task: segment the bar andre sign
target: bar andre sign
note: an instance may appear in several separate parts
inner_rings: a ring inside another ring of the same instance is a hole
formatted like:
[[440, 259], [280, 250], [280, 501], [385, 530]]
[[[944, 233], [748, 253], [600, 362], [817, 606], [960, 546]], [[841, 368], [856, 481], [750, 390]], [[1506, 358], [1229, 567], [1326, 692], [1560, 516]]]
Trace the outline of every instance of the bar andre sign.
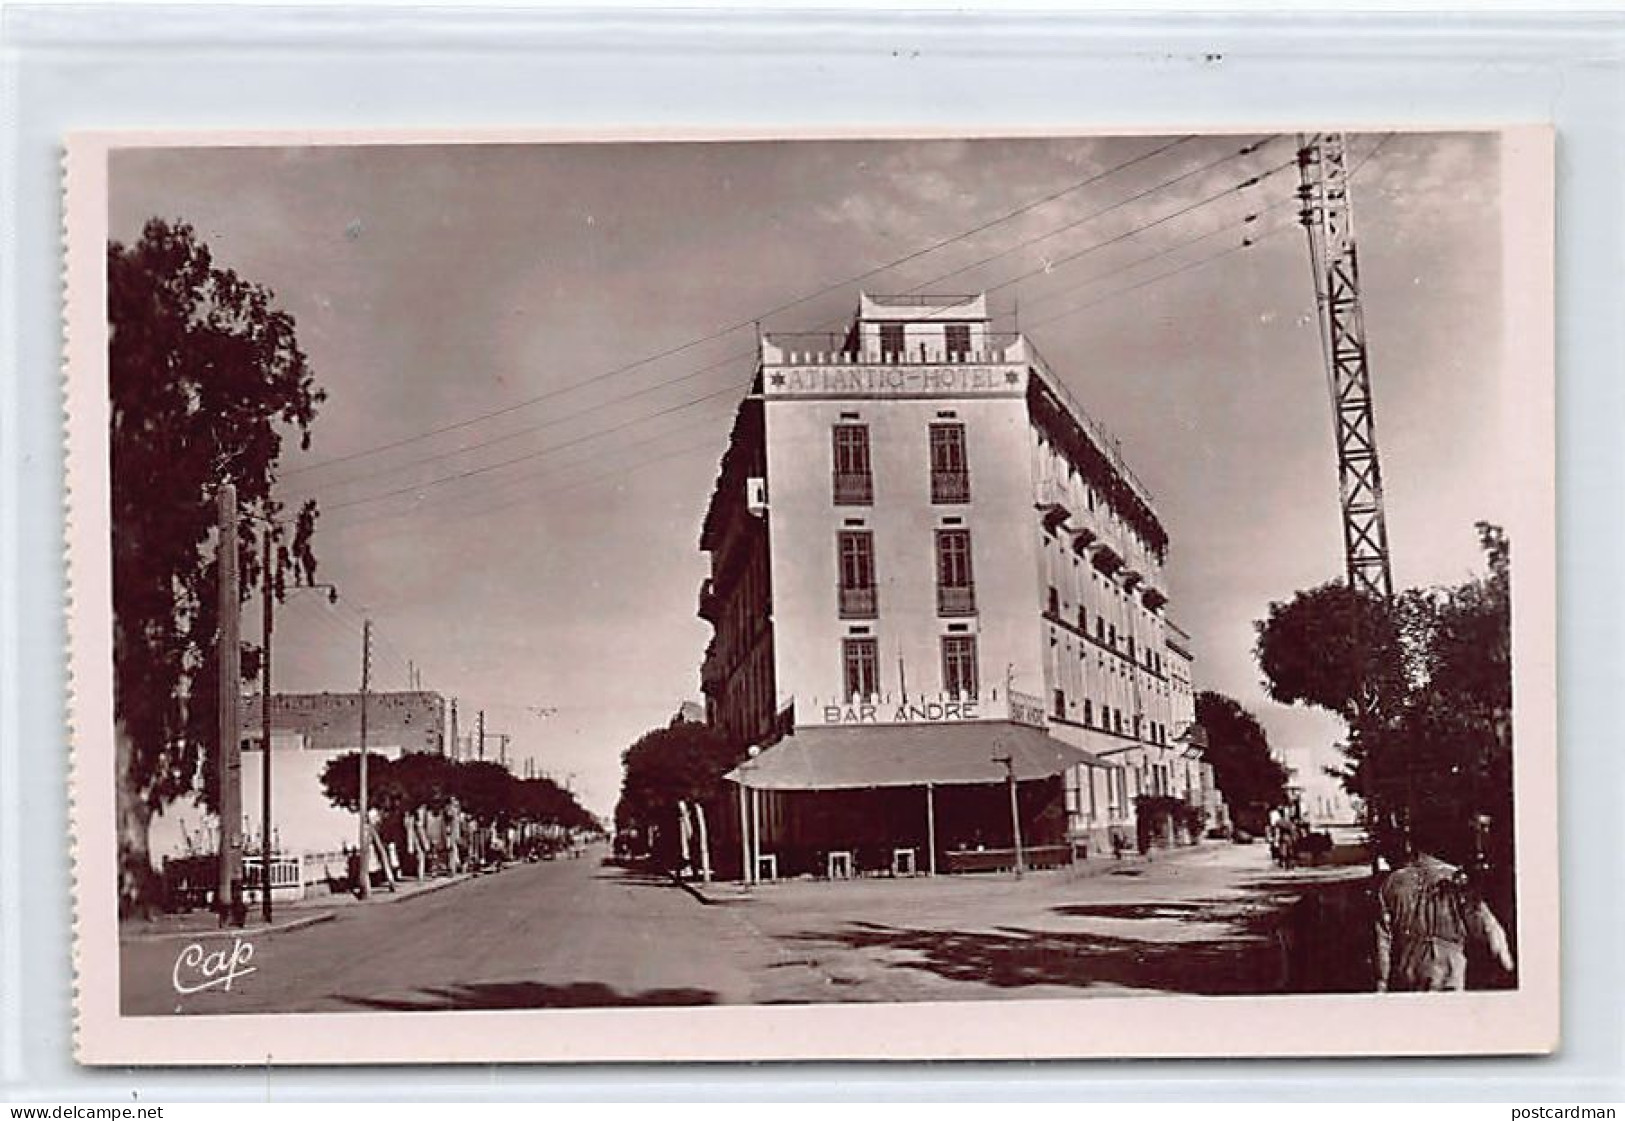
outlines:
[[1007, 696], [996, 696], [990, 699], [906, 698], [900, 700], [885, 698], [857, 702], [841, 701], [821, 703], [815, 706], [823, 725], [863, 725], [934, 724], [991, 721], [1006, 721], [1044, 728], [1048, 721], [1039, 699], [1012, 691]]

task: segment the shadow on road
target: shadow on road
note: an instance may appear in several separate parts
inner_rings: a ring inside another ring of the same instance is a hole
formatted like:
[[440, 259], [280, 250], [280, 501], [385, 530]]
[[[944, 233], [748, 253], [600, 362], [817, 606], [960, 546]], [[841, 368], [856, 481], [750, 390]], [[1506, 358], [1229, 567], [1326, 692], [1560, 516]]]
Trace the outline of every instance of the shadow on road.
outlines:
[[892, 968], [928, 971], [946, 979], [1006, 988], [1045, 985], [1084, 988], [1102, 985], [1196, 995], [1227, 995], [1278, 992], [1283, 985], [1283, 967], [1276, 941], [1241, 930], [1218, 939], [1171, 942], [1154, 942], [1096, 934], [1000, 928], [995, 932], [955, 932], [901, 928], [862, 923], [831, 933], [807, 937], [807, 941], [840, 944], [859, 951], [880, 951], [900, 957], [888, 963]]
[[396, 1011], [496, 1010], [551, 1008], [572, 1008], [706, 1005], [717, 1003], [717, 994], [709, 990], [693, 988], [654, 989], [638, 993], [624, 993], [598, 982], [582, 982], [560, 985], [524, 981], [484, 983], [425, 989], [404, 998], [342, 997], [347, 1003], [366, 1009]]

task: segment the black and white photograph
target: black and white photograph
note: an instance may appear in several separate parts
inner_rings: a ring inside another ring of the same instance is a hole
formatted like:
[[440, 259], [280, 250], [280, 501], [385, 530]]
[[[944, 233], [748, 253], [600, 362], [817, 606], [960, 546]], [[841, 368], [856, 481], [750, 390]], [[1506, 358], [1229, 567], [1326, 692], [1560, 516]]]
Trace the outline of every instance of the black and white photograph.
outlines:
[[264, 1061], [269, 1030], [297, 1061], [1454, 1053], [1551, 1049], [1557, 1012], [1550, 319], [1550, 133], [1534, 130], [1298, 130], [1276, 132], [743, 137], [97, 136], [70, 165], [70, 426], [74, 442], [75, 811], [81, 1035], [90, 1062]]

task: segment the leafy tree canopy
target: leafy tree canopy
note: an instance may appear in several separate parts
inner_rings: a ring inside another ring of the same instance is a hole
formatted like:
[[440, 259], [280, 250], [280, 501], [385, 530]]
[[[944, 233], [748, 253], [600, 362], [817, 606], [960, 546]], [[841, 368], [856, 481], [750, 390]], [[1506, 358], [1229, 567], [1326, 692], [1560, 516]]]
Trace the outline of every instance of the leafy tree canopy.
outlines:
[[744, 758], [744, 751], [708, 725], [683, 721], [645, 734], [624, 752], [622, 793], [616, 811], [616, 824], [623, 828], [638, 828], [652, 824], [670, 826], [675, 820], [677, 801], [709, 802], [722, 792], [723, 776]]
[[1196, 719], [1206, 733], [1207, 741], [1204, 756], [1214, 769], [1215, 781], [1228, 804], [1239, 812], [1253, 806], [1273, 807], [1284, 803], [1287, 772], [1271, 753], [1267, 734], [1254, 715], [1231, 697], [1212, 691], [1197, 694], [1195, 705]]
[[[256, 541], [261, 526], [271, 524], [278, 560], [311, 578], [316, 562], [310, 545], [317, 509], [309, 502], [289, 520], [272, 493], [287, 431], [306, 445], [323, 394], [296, 339], [293, 319], [274, 306], [272, 292], [220, 266], [190, 226], [153, 219], [133, 246], [110, 242], [107, 251], [115, 710], [122, 908], [149, 906], [154, 888], [147, 853], [146, 825], [154, 808], [194, 792], [215, 803], [216, 695], [216, 494], [222, 482], [234, 482], [239, 497], [240, 596], [249, 597], [263, 580]], [[246, 677], [257, 669], [257, 652], [246, 647], [241, 664]]]

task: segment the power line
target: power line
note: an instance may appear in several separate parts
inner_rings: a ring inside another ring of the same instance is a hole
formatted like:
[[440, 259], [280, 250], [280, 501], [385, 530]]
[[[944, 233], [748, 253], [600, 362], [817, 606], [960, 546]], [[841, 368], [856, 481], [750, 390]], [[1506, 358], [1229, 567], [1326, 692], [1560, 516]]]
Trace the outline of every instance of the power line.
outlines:
[[[555, 450], [571, 447], [736, 391], [735, 385], [722, 390], [541, 450], [376, 495], [360, 497], [327, 507], [331, 511], [377, 501], [476, 476], [551, 454]], [[975, 264], [940, 275], [908, 291], [913, 292], [1083, 224], [1234, 159], [1253, 154], [1274, 138], [1266, 136], [1250, 145], [1146, 189], [1056, 229], [1035, 235]], [[423, 464], [500, 443], [694, 378], [731, 361], [754, 356], [754, 349], [733, 354], [672, 381], [659, 383], [517, 432], [508, 434], [472, 446], [429, 457], [335, 484], [341, 486], [392, 474]], [[1091, 252], [1125, 240], [1229, 196], [1235, 190], [1249, 187], [1292, 165], [1288, 162], [1135, 228], [992, 286], [988, 291], [1001, 290], [1040, 273], [1050, 274], [1058, 264], [1064, 265]]]
[[[1214, 254], [1192, 261], [1037, 321], [1032, 326], [1043, 325], [1205, 266], [1271, 238], [1291, 227], [1290, 223], [1262, 231], [1258, 236]], [[619, 471], [600, 472], [565, 485], [522, 496], [516, 500], [468, 512], [449, 520], [483, 516], [639, 470], [658, 463], [695, 454], [714, 447], [712, 440], [687, 446], [622, 467]], [[1105, 280], [1228, 231], [1247, 227], [1260, 213], [1288, 205], [1296, 206], [1296, 200], [1290, 198], [1265, 205], [1239, 222], [1211, 230], [1194, 238], [1184, 240], [1123, 266], [1098, 275], [1079, 285], [1039, 297], [1036, 303], [1042, 303]], [[1350, 171], [1351, 177], [1359, 173], [1395, 134], [1389, 133], [1383, 136]], [[340, 525], [340, 531], [399, 517], [417, 511], [404, 511]], [[1276, 168], [1258, 177], [1259, 182], [1281, 169]], [[1227, 191], [1208, 198], [1209, 203], [1232, 192]]]
[[[1231, 160], [1252, 154], [1279, 137], [1270, 134], [1234, 153], [1229, 153], [1162, 183], [1125, 198], [1046, 233], [1026, 240], [999, 252], [957, 269], [911, 291], [927, 286], [982, 266], [1060, 234], [1148, 196], [1213, 169]], [[988, 290], [992, 291], [1008, 286], [1014, 281], [1007, 281]], [[1048, 262], [1045, 269], [1053, 268], [1056, 262]], [[1175, 214], [1187, 212], [1193, 206]]]
[[1065, 188], [984, 222], [970, 230], [945, 238], [929, 246], [796, 298], [707, 334], [608, 371], [575, 381], [513, 404], [407, 437], [290, 470], [286, 474], [290, 476], [321, 469], [381, 453], [497, 418], [685, 352], [757, 324], [762, 320], [920, 258], [956, 242], [973, 236], [1154, 157], [1192, 139], [1194, 135], [1185, 135], [1096, 173]]
[[378, 494], [358, 498], [332, 505], [329, 510], [336, 511], [407, 494], [419, 493], [437, 486], [460, 481], [524, 462], [535, 460], [565, 449], [627, 429], [643, 423], [690, 408], [725, 395], [732, 395], [738, 393], [738, 385], [731, 384], [719, 390], [696, 399], [677, 404], [585, 435], [567, 442], [500, 461]]
[[1137, 283], [1036, 321], [1030, 325], [1036, 327], [1062, 319], [1097, 305], [1204, 266], [1222, 258], [1248, 249], [1293, 227], [1294, 222], [1287, 222], [1261, 233], [1257, 237], [1237, 243], [1218, 252], [1196, 259]]
[[[704, 446], [715, 447], [720, 436], [713, 430], [717, 419], [707, 416], [690, 423], [675, 426], [637, 444], [621, 445], [590, 454], [560, 466], [560, 470], [573, 472], [578, 468], [613, 467], [615, 459], [625, 455], [627, 451], [646, 446], [695, 429], [708, 429]], [[527, 472], [499, 482], [479, 492], [478, 498], [501, 498], [528, 484], [532, 487], [538, 482], [554, 479], [552, 468], [537, 472]], [[408, 507], [367, 512], [324, 530], [330, 534], [386, 520], [419, 514], [424, 506], [416, 504]], [[544, 493], [528, 489], [526, 493]], [[436, 496], [429, 496], [428, 501], [433, 502]]]
[[[714, 437], [707, 440], [683, 446], [661, 454], [622, 465], [617, 469], [600, 471], [562, 485], [527, 494], [492, 506], [454, 512], [443, 519], [448, 523], [455, 523], [477, 517], [482, 517], [584, 487], [617, 479], [655, 465], [705, 452], [716, 454], [717, 441]], [[391, 512], [338, 526], [332, 532], [339, 533], [407, 517], [417, 510]], [[410, 528], [403, 524], [400, 528]]]
[[[1265, 230], [1227, 249], [1167, 271], [1133, 285], [1113, 291], [1064, 312], [1035, 321], [1030, 326], [1040, 326], [1184, 273], [1226, 256], [1248, 249], [1291, 228], [1295, 220]], [[1122, 269], [1096, 277], [1097, 281], [1146, 263], [1170, 252], [1185, 248], [1229, 230], [1244, 228], [1265, 212], [1290, 206], [1296, 211], [1298, 201], [1295, 196], [1265, 205], [1239, 223], [1217, 229], [1140, 260]], [[1396, 133], [1389, 132], [1383, 135], [1349, 172], [1349, 177], [1353, 179]], [[1034, 302], [1041, 303], [1053, 298], [1057, 294], [1047, 294]], [[1068, 293], [1095, 281], [1062, 291]], [[1276, 173], [1282, 168], [1276, 168], [1259, 179]]]

